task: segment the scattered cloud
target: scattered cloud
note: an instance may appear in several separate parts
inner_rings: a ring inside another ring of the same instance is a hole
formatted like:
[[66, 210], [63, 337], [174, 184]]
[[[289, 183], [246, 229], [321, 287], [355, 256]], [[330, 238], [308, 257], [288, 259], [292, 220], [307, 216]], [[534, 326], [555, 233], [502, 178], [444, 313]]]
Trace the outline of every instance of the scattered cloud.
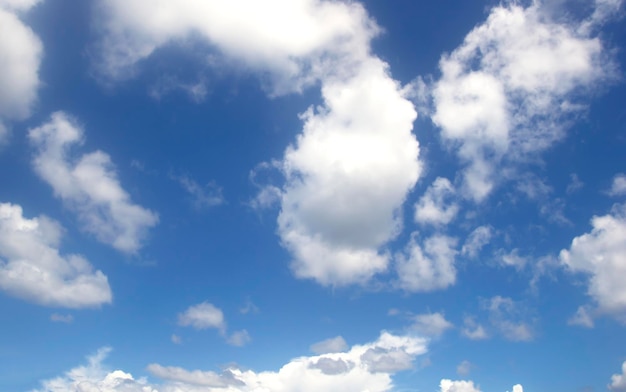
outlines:
[[614, 392], [626, 392], [626, 361], [622, 365], [622, 374], [616, 374], [612, 375], [611, 380], [611, 384], [608, 385], [608, 389]]
[[366, 344], [353, 346], [349, 351], [308, 357], [299, 357], [282, 366], [278, 371], [269, 371], [257, 372], [230, 367], [219, 373], [211, 371], [189, 370], [178, 367], [167, 367], [157, 364], [150, 364], [147, 369], [153, 375], [165, 381], [162, 385], [151, 385], [145, 378], [134, 379], [132, 375], [119, 370], [110, 371], [102, 364], [110, 349], [100, 349], [97, 354], [88, 358], [88, 365], [72, 369], [62, 376], [42, 382], [42, 388], [37, 392], [103, 390], [113, 392], [165, 392], [226, 391], [251, 392], [256, 391], [287, 392], [295, 390], [306, 392], [328, 391], [335, 392], [367, 390], [373, 392], [382, 392], [391, 390], [393, 386], [391, 375], [410, 368], [415, 358], [427, 352], [426, 340], [422, 338], [393, 335], [383, 331], [378, 339]]
[[417, 234], [414, 233], [404, 252], [396, 254], [396, 270], [398, 277], [397, 286], [403, 290], [413, 292], [425, 292], [448, 288], [456, 282], [456, 269], [454, 265], [455, 257], [458, 252], [455, 249], [458, 240], [447, 236], [436, 234], [426, 239], [421, 247], [417, 240]]
[[465, 360], [463, 360], [457, 367], [457, 373], [461, 376], [468, 376], [473, 366], [469, 361]]
[[593, 35], [594, 29], [584, 27], [603, 23], [612, 15], [599, 11], [604, 5], [597, 3], [594, 14], [583, 20], [563, 22], [553, 20], [540, 1], [535, 1], [525, 8], [514, 2], [508, 2], [493, 8], [485, 22], [472, 30], [465, 38], [463, 44], [449, 54], [443, 56], [440, 62], [441, 78], [434, 83], [432, 90], [434, 105], [432, 120], [440, 127], [443, 140], [457, 151], [458, 156], [466, 165], [463, 174], [463, 189], [467, 197], [477, 201], [485, 200], [499, 180], [502, 165], [527, 161], [562, 138], [573, 116], [585, 108], [586, 97], [605, 81], [613, 78], [614, 67], [601, 41]]
[[248, 332], [244, 329], [245, 330], [236, 331], [231, 334], [227, 339], [227, 343], [233, 346], [240, 347], [242, 347], [249, 343], [252, 340]]
[[40, 39], [32, 30], [22, 22], [16, 12], [24, 12], [34, 6], [38, 1], [1, 0], [0, 5], [0, 50], [2, 66], [2, 72], [0, 72], [0, 144], [4, 143], [9, 134], [9, 129], [3, 120], [23, 120], [29, 116], [37, 99], [37, 93], [41, 83], [39, 79], [39, 70], [43, 55], [43, 47]]
[[489, 320], [492, 326], [504, 336], [507, 340], [516, 341], [531, 341], [534, 337], [533, 327], [525, 319], [527, 318], [526, 311], [522, 305], [507, 297], [495, 296], [488, 300], [484, 301], [483, 306], [489, 311]]
[[439, 337], [446, 331], [454, 327], [453, 324], [446, 320], [442, 313], [429, 313], [413, 316], [413, 323], [410, 328], [421, 335], [429, 337]]
[[609, 195], [614, 196], [621, 196], [626, 195], [626, 174], [620, 173], [613, 178], [613, 180], [611, 188], [609, 192]]
[[572, 173], [571, 175], [570, 173], [570, 182], [567, 187], [566, 189], [566, 193], [568, 194], [572, 194], [578, 191], [584, 187], [584, 182], [582, 182], [576, 173]]
[[182, 176], [175, 176], [173, 177], [191, 197], [192, 205], [198, 210], [202, 210], [223, 204], [225, 202], [223, 194], [222, 188], [212, 181], [203, 186], [199, 184], [189, 176], [184, 175]]
[[178, 325], [183, 326], [189, 326], [199, 330], [211, 328], [218, 329], [223, 335], [226, 331], [226, 324], [222, 310], [207, 302], [203, 302], [199, 304], [191, 306], [186, 310], [178, 315]]
[[139, 249], [148, 229], [158, 223], [158, 214], [132, 203], [127, 192], [121, 187], [109, 155], [101, 151], [96, 151], [74, 159], [69, 154], [71, 148], [82, 143], [84, 132], [75, 119], [63, 112], [54, 112], [51, 117], [50, 121], [29, 131], [29, 140], [36, 151], [33, 161], [34, 171], [52, 187], [55, 195], [62, 200], [64, 204], [78, 215], [79, 222], [84, 230], [94, 235], [98, 240], [126, 253], [136, 253]]
[[419, 200], [415, 205], [415, 221], [421, 224], [446, 225], [452, 221], [456, 216], [459, 210], [459, 206], [453, 200], [455, 193], [455, 189], [447, 178], [438, 177]]
[[567, 321], [568, 325], [573, 325], [580, 326], [586, 328], [593, 328], [594, 324], [592, 310], [589, 306], [580, 306], [577, 310], [575, 314]]
[[468, 257], [472, 258], [476, 258], [480, 252], [491, 240], [494, 234], [491, 226], [479, 226], [470, 233], [465, 242], [461, 250], [461, 254]]
[[182, 344], [182, 338], [179, 336], [175, 334], [173, 334], [172, 333], [171, 338], [172, 343], [177, 344]]
[[61, 323], [70, 324], [74, 321], [74, 317], [70, 314], [64, 315], [56, 313], [53, 313], [50, 317], [50, 321]]
[[476, 318], [467, 315], [464, 319], [464, 326], [461, 330], [462, 335], [466, 337], [471, 340], [483, 340], [489, 338], [489, 336], [486, 330], [483, 325], [479, 324], [475, 319]]
[[624, 313], [626, 309], [626, 287], [623, 283], [622, 277], [626, 274], [626, 261], [624, 257], [626, 250], [626, 204], [616, 204], [608, 215], [594, 216], [591, 220], [592, 230], [573, 239], [569, 249], [562, 249], [559, 256], [561, 263], [571, 271], [586, 273], [589, 277], [588, 288], [587, 292], [597, 304], [599, 312], [612, 315], [626, 323]]
[[320, 355], [331, 353], [337, 353], [346, 351], [349, 347], [343, 337], [338, 336], [336, 337], [321, 341], [311, 345], [310, 350], [314, 353]]
[[44, 306], [72, 308], [98, 307], [112, 302], [112, 293], [106, 276], [99, 270], [95, 271], [88, 261], [80, 255], [61, 255], [59, 249], [60, 241], [64, 231], [58, 223], [44, 216], [30, 219], [24, 217], [21, 206], [8, 203], [0, 203], [0, 289], [13, 296]]
[[245, 305], [238, 310], [242, 314], [255, 314], [260, 312], [260, 309], [249, 299], [247, 299]]

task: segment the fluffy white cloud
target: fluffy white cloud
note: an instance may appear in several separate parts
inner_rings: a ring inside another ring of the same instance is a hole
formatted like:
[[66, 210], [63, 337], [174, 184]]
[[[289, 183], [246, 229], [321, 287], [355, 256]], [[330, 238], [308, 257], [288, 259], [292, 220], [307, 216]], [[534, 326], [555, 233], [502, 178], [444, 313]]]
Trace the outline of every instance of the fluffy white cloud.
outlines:
[[610, 196], [621, 196], [626, 195], [626, 174], [620, 173], [614, 176], [611, 188], [609, 192]]
[[1, 0], [0, 5], [0, 62], [2, 66], [0, 72], [0, 142], [4, 141], [8, 135], [8, 127], [2, 124], [2, 120], [20, 120], [29, 116], [37, 97], [37, 91], [40, 85], [39, 70], [43, 52], [42, 44], [40, 40], [28, 26], [24, 25], [20, 19], [10, 10], [26, 10], [36, 3], [35, 1]]
[[614, 374], [611, 378], [611, 384], [608, 385], [608, 389], [615, 392], [626, 392], [626, 361], [622, 365], [622, 374]]
[[447, 178], [438, 177], [419, 200], [415, 206], [415, 221], [422, 224], [444, 225], [450, 223], [455, 217], [459, 210], [459, 206], [451, 200], [455, 194], [455, 189]]
[[416, 114], [411, 104], [400, 95], [399, 86], [387, 75], [386, 64], [376, 59], [371, 59], [355, 70], [356, 76], [346, 81], [327, 83], [322, 90], [326, 106], [314, 112], [311, 108], [303, 117], [305, 122], [303, 134], [298, 137], [297, 145], [287, 149], [283, 163], [287, 181], [282, 198], [282, 209], [278, 219], [280, 235], [284, 244], [294, 255], [293, 270], [297, 276], [314, 279], [323, 284], [343, 284], [366, 281], [374, 274], [385, 270], [390, 256], [379, 251], [380, 247], [399, 233], [402, 224], [399, 212], [407, 193], [417, 181], [421, 168], [418, 159], [418, 144], [411, 132]]
[[343, 337], [338, 336], [333, 338], [332, 338], [315, 343], [310, 347], [311, 351], [319, 355], [330, 353], [334, 353], [346, 351], [349, 347]]
[[443, 314], [439, 313], [430, 313], [426, 314], [421, 314], [413, 317], [413, 323], [410, 327], [422, 335], [432, 337], [437, 337], [442, 335], [446, 331], [454, 327], [453, 324], [446, 320]]
[[31, 219], [24, 218], [21, 206], [7, 203], [0, 203], [0, 289], [16, 297], [45, 306], [76, 308], [96, 307], [112, 302], [112, 296], [107, 277], [100, 271], [94, 271], [88, 261], [79, 255], [61, 255], [58, 250], [63, 231], [58, 223], [42, 216]]
[[218, 329], [221, 333], [225, 333], [226, 329], [226, 324], [222, 310], [207, 302], [204, 302], [199, 304], [191, 306], [182, 313], [178, 314], [178, 324], [182, 326], [189, 326], [198, 329], [204, 329], [213, 328]]
[[277, 93], [300, 90], [313, 82], [334, 66], [331, 59], [347, 56], [367, 56], [368, 42], [379, 31], [360, 4], [312, 0], [271, 0], [261, 3], [251, 0], [234, 0], [227, 3], [217, 0], [185, 0], [181, 1], [161, 0], [150, 2], [139, 0], [100, 1], [100, 11], [98, 15], [104, 17], [99, 22], [103, 35], [101, 43], [102, 57], [98, 63], [103, 73], [111, 79], [126, 77], [136, 63], [148, 57], [160, 47], [175, 40], [184, 39], [193, 35], [204, 40], [227, 58], [262, 72], [268, 72], [273, 80], [271, 88]]
[[446, 288], [456, 282], [456, 269], [454, 265], [455, 257], [458, 252], [455, 249], [457, 240], [446, 236], [437, 234], [428, 238], [424, 241], [423, 248], [417, 241], [417, 235], [414, 233], [404, 252], [396, 255], [396, 269], [398, 277], [397, 286], [404, 290], [414, 292], [423, 292]]
[[616, 204], [608, 215], [600, 216], [594, 216], [591, 221], [592, 229], [591, 231], [573, 239], [569, 249], [563, 249], [559, 256], [561, 263], [574, 272], [581, 272], [589, 274], [588, 293], [597, 303], [600, 312], [611, 314], [626, 323], [626, 285], [622, 277], [626, 275], [626, 240], [626, 204]]
[[140, 60], [148, 57], [161, 45], [193, 34], [221, 52], [228, 60], [245, 64], [248, 69], [268, 73], [273, 95], [299, 90], [317, 81], [321, 83], [323, 104], [302, 114], [303, 132], [285, 152], [283, 160], [276, 165], [285, 177], [285, 186], [267, 188], [250, 205], [265, 206], [278, 199], [281, 205], [278, 233], [282, 243], [293, 256], [292, 269], [297, 277], [313, 279], [324, 285], [342, 285], [364, 282], [387, 268], [390, 256], [381, 248], [397, 235], [402, 225], [400, 210], [408, 192], [415, 184], [421, 172], [418, 144], [411, 130], [417, 115], [412, 103], [405, 98], [402, 87], [390, 77], [386, 63], [371, 55], [370, 40], [379, 30], [359, 3], [318, 0], [272, 0], [261, 3], [250, 0], [231, 1], [163, 0], [148, 3], [138, 0], [101, 1], [103, 72], [111, 77], [119, 77]]
[[74, 392], [100, 391], [105, 392], [166, 392], [194, 392], [198, 391], [211, 392], [289, 392], [293, 391], [310, 392], [326, 391], [331, 392], [360, 391], [381, 392], [390, 390], [393, 386], [391, 377], [394, 373], [410, 368], [414, 359], [427, 351], [425, 339], [408, 336], [399, 336], [383, 332], [376, 341], [362, 345], [355, 345], [349, 351], [342, 353], [332, 353], [316, 356], [295, 358], [276, 371], [255, 372], [231, 367], [219, 373], [210, 371], [188, 370], [177, 367], [167, 367], [157, 364], [148, 365], [148, 372], [166, 381], [160, 385], [149, 384], [145, 379], [135, 380], [131, 375], [120, 370], [107, 371], [101, 363], [109, 350], [105, 349], [99, 351], [97, 355], [89, 358], [89, 364], [71, 370], [61, 377], [43, 382], [41, 392], [65, 391]]
[[248, 332], [244, 328], [244, 330], [235, 331], [228, 337], [227, 342], [229, 344], [233, 346], [240, 347], [242, 347], [249, 343], [252, 340]]
[[457, 148], [460, 159], [466, 163], [463, 181], [466, 196], [480, 202], [491, 192], [500, 175], [496, 170], [496, 165], [528, 159], [528, 155], [544, 150], [563, 137], [566, 119], [571, 113], [579, 111], [583, 106], [575, 102], [581, 91], [593, 90], [599, 82], [607, 78], [612, 69], [600, 40], [592, 35], [593, 29], [584, 27], [600, 23], [610, 15], [599, 9], [605, 6], [599, 3], [594, 14], [582, 22], [567, 24], [552, 20], [539, 0], [524, 8], [513, 1], [493, 8], [487, 20], [469, 33], [461, 46], [442, 58], [440, 64], [442, 76], [434, 85], [432, 93], [435, 107], [432, 119], [441, 129], [443, 139]]
[[29, 140], [36, 151], [33, 161], [35, 172], [53, 188], [54, 194], [63, 201], [66, 206], [77, 213], [80, 224], [84, 230], [94, 235], [98, 240], [126, 253], [134, 253], [138, 251], [147, 230], [158, 222], [158, 214], [132, 203], [127, 192], [121, 187], [109, 155], [101, 151], [97, 151], [83, 155], [78, 159], [73, 159], [70, 154], [70, 149], [76, 145], [80, 145], [84, 137], [83, 130], [73, 118], [62, 112], [54, 112], [51, 117], [50, 121], [29, 131]]
[[473, 381], [455, 381], [447, 379], [442, 379], [440, 383], [440, 392], [481, 392], [479, 388], [474, 385]]

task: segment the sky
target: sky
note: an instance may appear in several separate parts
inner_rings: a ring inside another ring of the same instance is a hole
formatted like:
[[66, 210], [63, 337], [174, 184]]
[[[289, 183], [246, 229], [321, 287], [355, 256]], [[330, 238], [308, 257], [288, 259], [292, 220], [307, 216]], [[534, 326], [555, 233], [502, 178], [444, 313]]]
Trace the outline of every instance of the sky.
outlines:
[[0, 217], [0, 390], [32, 392], [304, 392], [315, 391], [420, 392], [626, 391], [626, 45], [623, 0], [443, 1], [237, 0], [0, 0]]

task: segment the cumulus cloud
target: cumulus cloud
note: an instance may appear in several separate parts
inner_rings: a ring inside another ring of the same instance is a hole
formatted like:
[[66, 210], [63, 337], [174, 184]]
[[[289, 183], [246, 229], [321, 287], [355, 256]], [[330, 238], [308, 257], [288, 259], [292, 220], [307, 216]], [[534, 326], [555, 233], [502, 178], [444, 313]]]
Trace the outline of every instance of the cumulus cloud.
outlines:
[[244, 330], [235, 331], [228, 337], [227, 342], [229, 344], [233, 346], [240, 347], [242, 347], [249, 343], [252, 340], [248, 332], [244, 328]]
[[99, 270], [95, 271], [88, 261], [80, 255], [71, 254], [67, 255], [60, 254], [59, 247], [63, 231], [58, 223], [44, 216], [30, 219], [24, 217], [21, 206], [8, 203], [0, 203], [0, 289], [11, 295], [40, 305], [57, 307], [78, 308], [96, 307], [112, 302], [112, 296], [107, 277]]
[[455, 257], [458, 252], [455, 249], [457, 240], [448, 236], [437, 234], [426, 239], [422, 247], [417, 241], [417, 236], [415, 232], [404, 252], [396, 255], [396, 269], [398, 276], [397, 286], [404, 290], [412, 292], [424, 292], [447, 288], [456, 282], [456, 269], [454, 265]]
[[561, 250], [559, 257], [561, 263], [573, 272], [582, 272], [589, 276], [587, 292], [597, 304], [599, 312], [612, 315], [626, 323], [626, 287], [622, 278], [626, 273], [626, 261], [624, 257], [626, 250], [626, 204], [616, 204], [608, 215], [594, 216], [591, 220], [592, 230], [573, 239], [569, 249]]
[[473, 258], [477, 257], [483, 247], [487, 245], [490, 241], [493, 236], [493, 230], [491, 226], [479, 226], [470, 233], [465, 242], [461, 250], [461, 254], [468, 257]]
[[455, 381], [447, 379], [442, 379], [440, 383], [440, 392], [481, 392], [479, 388], [475, 386], [473, 381]]
[[444, 315], [440, 313], [429, 313], [425, 314], [420, 314], [413, 317], [413, 323], [410, 327], [422, 335], [432, 337], [437, 337], [442, 335], [446, 331], [454, 327], [452, 323], [445, 319]]
[[0, 63], [2, 67], [0, 74], [0, 143], [4, 142], [8, 134], [8, 127], [4, 125], [2, 120], [21, 120], [28, 117], [37, 98], [37, 91], [40, 85], [39, 70], [43, 53], [43, 47], [40, 40], [33, 31], [20, 20], [14, 11], [25, 11], [32, 7], [38, 1], [2, 0], [0, 4]]
[[182, 313], [178, 314], [178, 324], [182, 326], [189, 326], [199, 330], [211, 328], [218, 329], [221, 333], [225, 333], [226, 329], [226, 324], [222, 310], [207, 302], [201, 302], [203, 303], [191, 306]]
[[447, 178], [438, 177], [419, 200], [415, 205], [415, 221], [422, 224], [444, 225], [450, 223], [455, 217], [459, 210], [459, 205], [453, 202], [453, 198], [455, 194], [455, 189]]
[[577, 22], [553, 21], [540, 0], [525, 8], [514, 2], [508, 2], [493, 8], [485, 22], [472, 30], [457, 49], [441, 58], [440, 62], [441, 78], [435, 82], [432, 91], [434, 103], [433, 122], [440, 127], [443, 140], [456, 148], [458, 156], [466, 165], [463, 174], [463, 188], [467, 197], [477, 201], [483, 201], [501, 178], [496, 165], [525, 161], [533, 155], [546, 149], [563, 136], [571, 115], [584, 108], [584, 93], [595, 90], [599, 83], [610, 78], [613, 68], [601, 41], [593, 35], [594, 29], [583, 27], [604, 23], [611, 13], [601, 13], [602, 4], [597, 3], [596, 11], [587, 19]]
[[612, 196], [621, 196], [626, 195], [626, 174], [620, 173], [613, 178], [611, 189], [609, 190], [609, 194]]
[[288, 392], [296, 390], [303, 392], [314, 392], [323, 391], [334, 392], [357, 391], [383, 392], [393, 389], [392, 375], [402, 370], [411, 368], [413, 360], [427, 351], [425, 339], [408, 336], [400, 336], [382, 332], [377, 340], [361, 345], [355, 345], [348, 351], [341, 353], [330, 353], [316, 356], [295, 358], [276, 371], [257, 372], [231, 367], [219, 373], [211, 371], [189, 370], [178, 367], [168, 367], [157, 364], [149, 364], [148, 371], [153, 375], [165, 381], [159, 385], [148, 383], [146, 379], [134, 379], [131, 375], [120, 370], [108, 371], [102, 363], [109, 349], [102, 349], [95, 355], [89, 358], [87, 366], [78, 367], [67, 372], [64, 376], [42, 382], [42, 388], [39, 392], [67, 391], [74, 392], [98, 391], [117, 392], [193, 392], [199, 391], [210, 392], [251, 392], [256, 391], [279, 392]]
[[70, 151], [73, 146], [80, 145], [84, 137], [84, 132], [75, 119], [62, 112], [54, 112], [51, 117], [50, 121], [29, 131], [29, 141], [36, 151], [33, 160], [33, 167], [37, 174], [52, 187], [55, 195], [62, 200], [64, 204], [78, 215], [79, 222], [84, 230], [94, 235], [98, 240], [126, 253], [134, 253], [138, 251], [146, 234], [147, 230], [158, 222], [157, 214], [132, 202], [127, 192], [121, 187], [109, 155], [101, 151], [85, 154], [76, 159], [71, 156]]
[[608, 389], [615, 392], [626, 392], [626, 361], [622, 365], [622, 374], [616, 374], [612, 375], [611, 380], [611, 384], [608, 385]]
[[129, 69], [167, 43], [190, 36], [202, 39], [226, 58], [269, 76], [271, 95], [297, 91], [318, 82], [321, 86], [323, 104], [309, 109], [301, 115], [303, 131], [276, 165], [284, 176], [284, 186], [265, 188], [250, 205], [264, 207], [278, 200], [281, 206], [277, 230], [282, 243], [293, 255], [292, 270], [297, 277], [312, 279], [322, 284], [335, 286], [366, 282], [375, 274], [386, 270], [391, 256], [382, 248], [400, 232], [402, 224], [400, 210], [408, 192], [413, 188], [421, 172], [418, 143], [411, 131], [417, 115], [403, 88], [389, 75], [388, 64], [371, 54], [370, 41], [379, 29], [358, 2], [343, 2], [311, 0], [273, 0], [260, 3], [249, 0], [239, 0], [230, 2], [190, 0], [179, 1], [161, 0], [149, 4], [138, 0], [100, 2], [102, 9], [102, 71], [113, 79], [128, 73]]
[[311, 345], [310, 350], [316, 354], [320, 355], [330, 353], [336, 353], [345, 351], [349, 348], [347, 344], [343, 337], [338, 336], [333, 338], [328, 339], [315, 343]]

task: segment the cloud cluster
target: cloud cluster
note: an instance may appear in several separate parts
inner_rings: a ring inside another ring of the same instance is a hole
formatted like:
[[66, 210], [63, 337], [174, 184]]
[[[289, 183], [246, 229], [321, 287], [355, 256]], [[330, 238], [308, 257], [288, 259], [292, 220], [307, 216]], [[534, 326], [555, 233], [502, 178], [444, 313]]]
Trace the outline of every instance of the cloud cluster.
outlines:
[[608, 389], [614, 392], [626, 392], [626, 361], [622, 365], [622, 374], [616, 374], [611, 377], [611, 384], [608, 385]]
[[[112, 296], [107, 277], [100, 271], [94, 271], [88, 261], [79, 255], [60, 255], [59, 246], [63, 230], [58, 223], [43, 216], [31, 219], [24, 218], [21, 206], [7, 203], [0, 203], [0, 289], [16, 297], [45, 306], [76, 308], [96, 307], [112, 302]], [[52, 321], [65, 321], [56, 319], [52, 316]]]
[[[594, 216], [591, 221], [592, 230], [573, 239], [569, 249], [563, 249], [560, 253], [559, 258], [561, 263], [573, 272], [581, 272], [589, 275], [588, 293], [597, 304], [599, 312], [612, 315], [626, 323], [626, 286], [622, 277], [626, 274], [626, 261], [624, 257], [626, 250], [626, 204], [616, 204], [608, 215]], [[585, 313], [587, 320], [590, 316], [587, 309]], [[591, 325], [588, 319], [584, 324]]]
[[449, 180], [445, 178], [438, 177], [415, 205], [415, 221], [421, 224], [445, 225], [451, 222], [455, 217], [459, 210], [458, 204], [454, 202], [455, 189]]
[[132, 202], [127, 192], [121, 187], [109, 155], [101, 151], [96, 151], [73, 159], [69, 149], [82, 143], [84, 131], [73, 118], [62, 112], [54, 112], [51, 117], [50, 121], [29, 131], [29, 139], [36, 152], [33, 159], [34, 171], [52, 187], [55, 195], [62, 200], [64, 204], [78, 215], [79, 222], [84, 230], [94, 235], [98, 240], [126, 253], [135, 253], [139, 250], [148, 229], [158, 222], [157, 214]]
[[0, 63], [3, 67], [0, 71], [0, 145], [4, 142], [8, 134], [8, 127], [2, 123], [7, 120], [22, 120], [29, 116], [37, 97], [37, 91], [40, 85], [39, 70], [43, 53], [43, 47], [41, 41], [33, 31], [21, 21], [17, 13], [26, 11], [40, 1], [34, 0], [1, 0], [0, 5]]
[[[359, 3], [321, 0], [273, 0], [260, 3], [249, 0], [238, 0], [230, 2], [190, 0], [178, 1], [164, 0], [148, 3], [138, 0], [101, 2], [102, 14], [101, 71], [111, 79], [122, 77], [132, 68], [164, 45], [193, 36], [207, 44], [207, 52], [217, 51], [228, 61], [244, 64], [246, 68], [269, 76], [270, 94], [298, 91], [317, 82], [321, 84], [323, 104], [301, 114], [303, 129], [295, 143], [288, 147], [278, 167], [284, 175], [285, 183], [282, 189], [274, 188], [266, 196], [280, 201], [281, 211], [278, 220], [278, 232], [282, 243], [293, 256], [292, 270], [297, 277], [313, 279], [324, 285], [342, 285], [365, 282], [388, 267], [390, 256], [382, 247], [398, 234], [402, 225], [400, 210], [408, 193], [414, 186], [421, 172], [418, 143], [411, 131], [417, 114], [412, 103], [406, 99], [402, 88], [389, 74], [388, 65], [370, 53], [370, 41], [378, 32], [378, 28]], [[265, 205], [266, 197], [254, 204]]]
[[[227, 337], [227, 324], [222, 310], [212, 304], [205, 301], [199, 304], [193, 305], [189, 307], [183, 312], [178, 315], [178, 325], [182, 326], [191, 327], [200, 330], [212, 328], [218, 330], [220, 334], [226, 338], [227, 343], [239, 347], [244, 346], [252, 340], [249, 334], [246, 330], [235, 331]], [[173, 338], [174, 343], [180, 343], [181, 339], [177, 335], [176, 339]]]
[[603, 81], [611, 77], [613, 67], [600, 40], [593, 35], [595, 26], [606, 21], [621, 2], [597, 2], [595, 12], [588, 18], [580, 22], [554, 20], [541, 1], [535, 1], [525, 8], [515, 2], [508, 2], [492, 9], [486, 21], [472, 30], [457, 49], [441, 58], [440, 64], [441, 78], [433, 85], [434, 112], [431, 119], [441, 128], [442, 139], [456, 149], [459, 157], [466, 165], [463, 174], [463, 186], [466, 196], [476, 201], [484, 200], [504, 174], [497, 167], [503, 163], [526, 161], [533, 155], [546, 149], [562, 137], [572, 115], [584, 108], [584, 93], [592, 91]]
[[288, 392], [297, 390], [303, 392], [327, 391], [331, 392], [362, 391], [378, 392], [389, 391], [393, 386], [391, 375], [411, 367], [414, 359], [427, 351], [425, 339], [408, 336], [399, 336], [383, 332], [376, 341], [362, 345], [355, 345], [349, 351], [340, 353], [330, 353], [316, 356], [295, 358], [276, 371], [255, 372], [232, 367], [224, 370], [220, 373], [210, 371], [188, 370], [177, 367], [167, 367], [157, 364], [149, 364], [148, 371], [165, 382], [160, 385], [153, 385], [145, 379], [134, 379], [130, 374], [120, 370], [110, 371], [106, 370], [102, 363], [110, 349], [102, 349], [95, 355], [89, 358], [89, 364], [71, 370], [63, 376], [42, 382], [42, 387], [39, 392], [65, 391], [76, 392], [85, 392], [95, 390], [110, 392], [190, 392], [200, 391], [209, 392]]

